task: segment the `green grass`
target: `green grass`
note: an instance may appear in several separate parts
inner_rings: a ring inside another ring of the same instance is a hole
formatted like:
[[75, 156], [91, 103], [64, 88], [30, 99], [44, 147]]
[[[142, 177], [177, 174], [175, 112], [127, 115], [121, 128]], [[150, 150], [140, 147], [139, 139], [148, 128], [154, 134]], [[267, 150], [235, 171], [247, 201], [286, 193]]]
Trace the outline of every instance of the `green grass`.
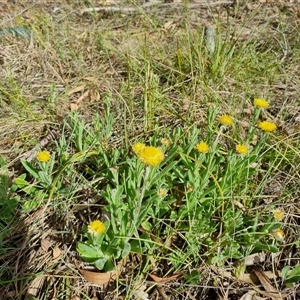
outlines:
[[[298, 74], [300, 53], [296, 43], [300, 31], [294, 15], [282, 7], [277, 19], [272, 14], [271, 6], [265, 5], [247, 12], [242, 4], [231, 11], [217, 13], [217, 9], [200, 9], [211, 16], [215, 29], [215, 51], [210, 53], [207, 45], [204, 23], [196, 22], [187, 2], [177, 12], [170, 6], [156, 7], [144, 14], [96, 13], [77, 14], [80, 9], [93, 5], [83, 1], [71, 2], [56, 3], [60, 9], [56, 13], [38, 4], [29, 7], [26, 16], [21, 14], [3, 27], [23, 27], [33, 32], [32, 39], [5, 34], [0, 36], [5, 54], [0, 85], [0, 260], [0, 294], [10, 299], [69, 299], [78, 296], [82, 299], [91, 299], [96, 292], [106, 299], [141, 299], [141, 295], [179, 299], [192, 293], [197, 298], [216, 299], [229, 282], [235, 288], [244, 284], [241, 278], [248, 278], [255, 265], [244, 265], [250, 254], [264, 253], [266, 257], [259, 265], [261, 272], [270, 271], [274, 274], [272, 285], [281, 293], [293, 283], [298, 287], [298, 265], [299, 229], [298, 221], [299, 173], [298, 111], [299, 101]], [[157, 166], [146, 166], [142, 152], [132, 150], [134, 143], [142, 143], [163, 150], [164, 158]], [[117, 279], [111, 281], [106, 289], [98, 286], [81, 271], [93, 269], [96, 273], [113, 271], [121, 265]], [[264, 120], [275, 122], [278, 128], [271, 133], [262, 132], [256, 124]], [[88, 229], [90, 221], [103, 221], [106, 230], [94, 236]], [[271, 106], [266, 109], [258, 109], [252, 104], [255, 98], [266, 98]], [[229, 126], [221, 125], [218, 117], [222, 115], [230, 115], [234, 122]], [[197, 145], [201, 140], [208, 144], [210, 150], [206, 153], [197, 152]], [[52, 157], [46, 162], [38, 161], [37, 154], [47, 150]], [[248, 153], [243, 155], [236, 152], [237, 144], [247, 145]], [[276, 219], [272, 213], [276, 208], [285, 213], [282, 220]], [[151, 274], [167, 280], [159, 288]], [[264, 286], [254, 287], [263, 290], [271, 287]], [[53, 130], [51, 137], [44, 139]], [[38, 280], [40, 285], [33, 289]]]

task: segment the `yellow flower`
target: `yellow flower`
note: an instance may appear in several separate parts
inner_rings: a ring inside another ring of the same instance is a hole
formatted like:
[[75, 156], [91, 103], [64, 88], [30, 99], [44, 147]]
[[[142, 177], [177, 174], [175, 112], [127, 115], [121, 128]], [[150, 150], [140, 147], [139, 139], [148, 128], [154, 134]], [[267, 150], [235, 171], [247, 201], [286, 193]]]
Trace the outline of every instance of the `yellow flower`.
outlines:
[[88, 232], [93, 235], [95, 236], [103, 233], [104, 231], [105, 233], [105, 228], [106, 230], [104, 223], [99, 220], [95, 220], [95, 221], [90, 222], [88, 226]]
[[279, 221], [283, 220], [284, 216], [284, 212], [283, 211], [279, 209], [275, 209], [273, 212], [273, 215], [275, 219]]
[[37, 160], [39, 160], [41, 162], [48, 162], [50, 160], [51, 156], [49, 152], [47, 151], [41, 151], [39, 152], [38, 152], [37, 156]]
[[274, 238], [278, 241], [284, 241], [284, 235], [285, 237], [284, 231], [280, 228], [276, 228], [278, 229], [273, 230], [272, 235], [273, 233]]
[[260, 122], [258, 125], [259, 128], [264, 131], [269, 132], [273, 131], [277, 128], [276, 124], [273, 123], [268, 121], [262, 121], [264, 122]]
[[256, 107], [261, 108], [267, 108], [269, 107], [269, 103], [268, 101], [264, 99], [257, 98], [253, 100], [255, 101], [253, 102]]
[[145, 164], [151, 166], [156, 166], [160, 164], [163, 160], [164, 159], [164, 155], [163, 151], [159, 148], [150, 146], [145, 146], [141, 148], [138, 153], [136, 153], [139, 159]]
[[222, 125], [229, 126], [233, 124], [233, 120], [231, 116], [227, 115], [223, 115], [219, 117], [219, 121]]
[[206, 153], [209, 151], [209, 147], [208, 144], [202, 141], [200, 142], [196, 145], [197, 150], [201, 153]]
[[160, 141], [163, 146], [169, 146], [171, 142], [171, 140], [167, 138], [162, 138]]
[[238, 144], [237, 146], [236, 144], [236, 152], [240, 154], [245, 155], [248, 153], [248, 149], [247, 146], [246, 146], [242, 144]]
[[164, 188], [160, 188], [157, 192], [157, 194], [158, 196], [163, 198], [164, 197], [167, 195], [167, 190]]
[[132, 151], [133, 149], [134, 153], [138, 154], [141, 150], [145, 148], [145, 144], [141, 143], [136, 143], [132, 146]]

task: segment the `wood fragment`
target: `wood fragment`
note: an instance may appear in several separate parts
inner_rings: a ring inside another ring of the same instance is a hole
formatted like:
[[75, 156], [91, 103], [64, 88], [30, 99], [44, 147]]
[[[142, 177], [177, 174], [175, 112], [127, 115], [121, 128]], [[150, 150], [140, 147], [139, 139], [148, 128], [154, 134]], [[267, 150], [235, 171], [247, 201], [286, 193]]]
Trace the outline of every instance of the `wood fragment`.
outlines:
[[[175, 3], [164, 3], [161, 1], [152, 1], [139, 6], [140, 7], [124, 7], [112, 6], [94, 7], [81, 9], [80, 12], [81, 15], [85, 13], [92, 12], [109, 12], [113, 13], [115, 12], [128, 13], [132, 13], [145, 10], [145, 9], [150, 8], [155, 5], [161, 7], [169, 6], [167, 7], [169, 7], [173, 6], [177, 8], [178, 7], [178, 3], [174, 2]], [[205, 0], [204, 2], [198, 3], [191, 3], [187, 5], [189, 9], [191, 8], [202, 7], [206, 7], [204, 8], [222, 5], [227, 5], [232, 4], [235, 2], [233, 1], [219, 1], [208, 3]]]

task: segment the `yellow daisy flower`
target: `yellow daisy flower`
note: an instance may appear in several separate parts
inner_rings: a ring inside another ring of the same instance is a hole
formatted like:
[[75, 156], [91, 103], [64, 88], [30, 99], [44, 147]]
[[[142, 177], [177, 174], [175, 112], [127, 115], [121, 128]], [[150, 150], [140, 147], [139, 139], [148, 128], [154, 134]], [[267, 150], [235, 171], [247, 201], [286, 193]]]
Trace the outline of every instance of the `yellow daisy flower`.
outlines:
[[138, 154], [141, 150], [145, 148], [145, 144], [141, 143], [136, 143], [132, 146], [132, 150], [133, 150], [135, 154]]
[[171, 140], [167, 138], [162, 138], [160, 141], [163, 146], [169, 146], [171, 142]]
[[277, 241], [284, 241], [284, 235], [285, 237], [284, 231], [280, 228], [276, 228], [278, 229], [275, 229], [272, 233], [274, 237]]
[[164, 188], [160, 188], [157, 192], [157, 194], [158, 196], [163, 198], [164, 197], [166, 196], [168, 191]]
[[264, 122], [260, 122], [258, 125], [259, 128], [264, 131], [269, 132], [274, 131], [277, 127], [275, 123], [267, 121], [262, 121]]
[[197, 150], [201, 153], [207, 153], [209, 150], [209, 145], [206, 143], [202, 141], [200, 142], [196, 145]]
[[264, 99], [256, 98], [253, 102], [256, 107], [261, 108], [267, 108], [269, 107], [269, 103], [268, 101]]
[[236, 144], [236, 152], [240, 154], [245, 155], [248, 153], [248, 149], [247, 146], [246, 146], [242, 144], [238, 144], [237, 146]]
[[219, 122], [223, 125], [228, 126], [233, 125], [233, 120], [231, 116], [227, 115], [223, 115], [219, 117]]
[[151, 166], [156, 166], [160, 164], [163, 160], [164, 159], [164, 155], [163, 151], [159, 148], [150, 146], [145, 146], [137, 153], [136, 153], [139, 159], [145, 164]]
[[88, 226], [88, 232], [93, 235], [95, 236], [103, 233], [104, 231], [105, 233], [105, 228], [106, 230], [104, 223], [99, 220], [95, 220], [95, 221], [90, 222]]
[[275, 219], [279, 221], [283, 220], [284, 216], [284, 212], [283, 211], [279, 209], [275, 209], [273, 212], [273, 215]]
[[37, 156], [37, 160], [39, 160], [41, 162], [47, 162], [51, 159], [51, 155], [50, 154], [48, 151], [41, 151], [39, 152], [38, 152]]

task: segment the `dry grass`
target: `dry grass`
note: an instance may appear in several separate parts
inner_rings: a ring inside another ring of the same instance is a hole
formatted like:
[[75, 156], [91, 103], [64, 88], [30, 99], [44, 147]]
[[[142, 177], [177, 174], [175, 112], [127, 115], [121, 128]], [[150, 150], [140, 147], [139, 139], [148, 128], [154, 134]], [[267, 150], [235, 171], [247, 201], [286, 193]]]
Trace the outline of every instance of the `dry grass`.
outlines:
[[[300, 261], [294, 237], [299, 237], [299, 206], [297, 202], [299, 195], [299, 94], [300, 54], [299, 45], [300, 31], [299, 20], [300, 12], [296, 2], [283, 1], [279, 4], [250, 1], [237, 5], [221, 4], [211, 1], [192, 1], [184, 4], [166, 3], [141, 10], [130, 0], [118, 7], [130, 7], [138, 9], [135, 13], [101, 12], [82, 13], [82, 9], [98, 4], [93, 1], [25, 1], [12, 5], [7, 0], [0, 8], [1, 28], [25, 27], [33, 32], [29, 39], [8, 34], [0, 35], [0, 155], [6, 159], [11, 179], [22, 171], [18, 162], [25, 153], [35, 147], [52, 129], [62, 133], [64, 121], [69, 120], [70, 110], [76, 110], [88, 123], [96, 113], [106, 119], [105, 105], [106, 99], [110, 99], [112, 113], [117, 125], [113, 127], [114, 133], [111, 139], [116, 147], [120, 145], [126, 147], [137, 137], [150, 135], [157, 127], [161, 129], [196, 123], [200, 126], [205, 122], [206, 106], [215, 106], [222, 112], [229, 112], [237, 116], [249, 114], [251, 99], [258, 96], [272, 99], [272, 108], [266, 116], [279, 124], [282, 141], [278, 141], [278, 152], [282, 153], [265, 185], [257, 186], [263, 193], [272, 195], [273, 202], [285, 208], [287, 216], [285, 220], [289, 232], [286, 240], [287, 244], [280, 253], [281, 257], [267, 257], [262, 268], [273, 271], [287, 260], [290, 265]], [[130, 292], [143, 282], [147, 287], [152, 299], [236, 299], [229, 285], [235, 280], [240, 297], [246, 293], [242, 283], [235, 279], [227, 277], [223, 270], [213, 270], [204, 263], [198, 268], [209, 278], [200, 286], [183, 286], [179, 281], [157, 287], [152, 281], [145, 281], [145, 277], [132, 278], [136, 267], [139, 274], [148, 273], [138, 263], [138, 257], [132, 255], [123, 272], [123, 281], [100, 288], [83, 280], [73, 262], [76, 257], [74, 246], [82, 225], [87, 220], [83, 212], [73, 210], [71, 199], [78, 197], [77, 203], [91, 196], [88, 189], [79, 193], [74, 192], [63, 205], [51, 208], [43, 215], [40, 210], [29, 214], [17, 212], [20, 223], [11, 224], [12, 231], [2, 245], [9, 250], [0, 257], [2, 264], [3, 286], [0, 290], [0, 299], [23, 299], [26, 294], [38, 295], [38, 299], [51, 299], [47, 295], [55, 295], [55, 299], [130, 299]], [[211, 68], [199, 46], [204, 42], [204, 27], [210, 24], [215, 24], [219, 53]], [[296, 291], [292, 291], [289, 299], [297, 299]], [[62, 203], [66, 199], [57, 199]]]

